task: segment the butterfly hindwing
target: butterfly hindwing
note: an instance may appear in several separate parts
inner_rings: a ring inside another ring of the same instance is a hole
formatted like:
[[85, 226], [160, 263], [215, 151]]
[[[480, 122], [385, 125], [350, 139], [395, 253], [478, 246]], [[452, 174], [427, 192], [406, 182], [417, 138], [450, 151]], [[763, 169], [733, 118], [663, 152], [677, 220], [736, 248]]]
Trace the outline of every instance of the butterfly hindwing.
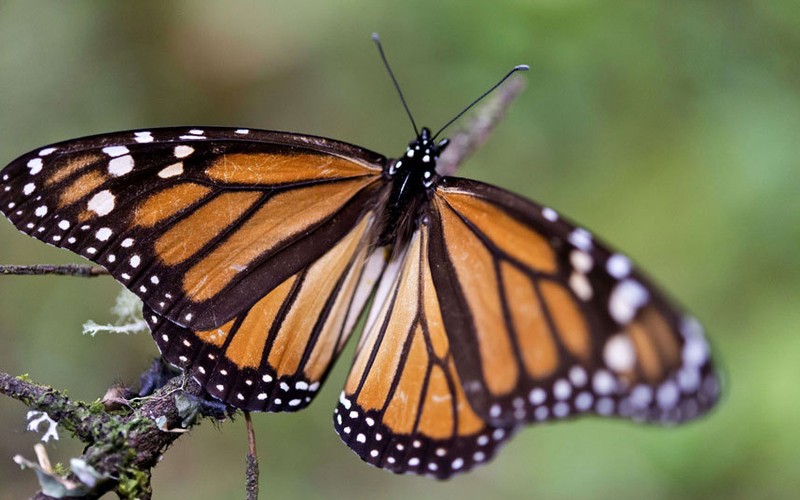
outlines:
[[565, 221], [549, 208], [542, 207], [501, 189], [466, 179], [444, 178], [434, 195], [429, 252], [433, 281], [442, 305], [442, 320], [453, 349], [453, 357], [468, 398], [476, 413], [497, 425], [544, 421], [588, 412], [673, 424], [705, 413], [716, 401], [719, 387], [710, 358], [709, 348], [698, 322], [682, 312], [632, 266], [625, 256], [611, 251], [585, 230]]
[[310, 403], [352, 330], [385, 264], [383, 248], [372, 252], [370, 243], [374, 238], [376, 215], [371, 211], [361, 219], [349, 233], [320, 258], [282, 283], [241, 314], [219, 327], [204, 331], [191, 331], [159, 316], [153, 310], [145, 309], [145, 316], [164, 358], [174, 364], [190, 371], [211, 395], [236, 407], [252, 411], [297, 411]]
[[325, 139], [277, 132], [208, 128], [204, 129], [162, 129], [102, 135], [56, 144], [20, 157], [4, 169], [0, 184], [0, 209], [22, 231], [51, 244], [71, 250], [103, 266], [161, 316], [197, 331], [219, 327], [256, 303], [265, 294], [312, 263], [349, 232], [367, 209], [373, 209], [383, 183], [379, 181], [384, 158], [356, 147]]
[[492, 425], [473, 410], [464, 393], [463, 382], [456, 368], [451, 341], [444, 328], [439, 300], [434, 289], [428, 251], [429, 229], [423, 224], [414, 234], [404, 251], [396, 255], [384, 274], [371, 315], [367, 322], [350, 374], [335, 411], [334, 425], [342, 440], [368, 463], [398, 473], [410, 472], [445, 478], [489, 460], [504, 441], [511, 437], [515, 425]]

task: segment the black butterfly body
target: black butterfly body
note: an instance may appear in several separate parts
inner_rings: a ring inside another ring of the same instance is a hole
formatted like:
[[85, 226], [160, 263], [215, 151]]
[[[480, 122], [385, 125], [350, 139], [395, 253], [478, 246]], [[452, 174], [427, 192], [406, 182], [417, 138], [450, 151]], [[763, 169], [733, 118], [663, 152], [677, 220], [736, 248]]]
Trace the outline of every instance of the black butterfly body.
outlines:
[[79, 254], [99, 264], [143, 300], [146, 319], [165, 360], [189, 371], [212, 395], [237, 408], [258, 411], [294, 411], [309, 405], [362, 314], [366, 319], [354, 362], [334, 415], [334, 427], [345, 442], [367, 462], [386, 469], [445, 478], [488, 461], [520, 425], [590, 413], [671, 424], [703, 415], [717, 400], [720, 388], [700, 323], [679, 310], [622, 256], [550, 209], [488, 184], [436, 174], [436, 161], [447, 142], [435, 143], [426, 128], [397, 160], [329, 139], [280, 132], [218, 128], [171, 128], [113, 133], [64, 142], [25, 154], [0, 171], [0, 210], [24, 233]]

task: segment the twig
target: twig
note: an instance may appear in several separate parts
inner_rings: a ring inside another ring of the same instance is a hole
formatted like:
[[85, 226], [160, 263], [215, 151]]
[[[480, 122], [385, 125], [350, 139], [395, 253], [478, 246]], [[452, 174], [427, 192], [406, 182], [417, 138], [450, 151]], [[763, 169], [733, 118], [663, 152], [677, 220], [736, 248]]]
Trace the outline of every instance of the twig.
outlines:
[[510, 78], [492, 94], [487, 102], [481, 106], [477, 110], [456, 133], [450, 137], [451, 143], [444, 151], [437, 166], [438, 173], [442, 175], [453, 175], [459, 166], [482, 145], [486, 142], [490, 134], [502, 119], [513, 101], [524, 90], [526, 83], [525, 77], [516, 76]]
[[248, 439], [248, 453], [246, 459], [247, 468], [246, 481], [246, 496], [247, 500], [257, 500], [259, 489], [259, 469], [254, 428], [252, 422], [250, 412], [244, 411], [244, 415], [246, 424]]
[[103, 268], [97, 266], [74, 264], [59, 265], [42, 264], [38, 265], [0, 265], [0, 275], [61, 275], [81, 277], [94, 277], [108, 275], [108, 271]]

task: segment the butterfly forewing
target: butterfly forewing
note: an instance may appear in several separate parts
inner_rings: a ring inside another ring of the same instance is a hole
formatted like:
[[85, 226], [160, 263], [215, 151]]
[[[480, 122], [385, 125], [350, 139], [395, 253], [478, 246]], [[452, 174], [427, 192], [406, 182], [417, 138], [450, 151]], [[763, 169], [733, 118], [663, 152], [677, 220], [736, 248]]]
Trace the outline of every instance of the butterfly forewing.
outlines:
[[164, 129], [103, 135], [53, 145], [22, 156], [4, 169], [0, 181], [0, 208], [19, 229], [50, 244], [66, 248], [102, 265], [160, 315], [194, 330], [212, 329], [226, 323], [318, 258], [350, 231], [365, 211], [376, 208], [384, 183], [379, 181], [384, 158], [356, 147], [325, 139], [274, 132], [224, 129]]
[[612, 252], [583, 229], [564, 220], [549, 208], [544, 208], [498, 188], [465, 179], [446, 178], [437, 189], [433, 204], [429, 250], [433, 282], [442, 305], [442, 320], [453, 348], [452, 353], [468, 399], [477, 413], [497, 425], [550, 420], [588, 412], [670, 423], [691, 419], [707, 411], [715, 402], [719, 391], [708, 346], [699, 323], [672, 304], [621, 254]]

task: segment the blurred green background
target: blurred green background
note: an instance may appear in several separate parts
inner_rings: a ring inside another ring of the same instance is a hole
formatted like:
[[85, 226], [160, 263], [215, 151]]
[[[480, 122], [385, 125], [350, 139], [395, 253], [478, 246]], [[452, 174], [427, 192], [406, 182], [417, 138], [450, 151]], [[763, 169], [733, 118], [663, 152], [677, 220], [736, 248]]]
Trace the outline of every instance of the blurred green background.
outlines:
[[[106, 131], [172, 125], [224, 125], [297, 131], [343, 139], [392, 156], [401, 153], [412, 131], [368, 34], [379, 31], [418, 122], [434, 127], [444, 122], [514, 64], [529, 63], [528, 87], [487, 145], [463, 167], [461, 174], [504, 186], [556, 208], [626, 251], [704, 321], [728, 378], [725, 399], [710, 417], [678, 429], [665, 429], [594, 419], [530, 428], [520, 433], [490, 465], [448, 482], [397, 476], [368, 467], [341, 443], [332, 428], [331, 413], [349, 363], [348, 350], [315, 405], [299, 414], [255, 416], [262, 466], [261, 492], [268, 498], [709, 498], [795, 497], [800, 489], [800, 334], [800, 258], [800, 3], [793, 1], [686, 1], [498, 0], [487, 2], [411, 0], [380, 3], [366, 0], [275, 2], [35, 2], [18, 0], [0, 2], [0, 164], [46, 143]], [[119, 286], [109, 278], [1, 277], [0, 282], [0, 370], [67, 389], [75, 398], [94, 400], [114, 381], [133, 382], [157, 351], [149, 335], [84, 337], [80, 333], [84, 320], [107, 321]], [[153, 475], [156, 498], [243, 498], [246, 442], [242, 420], [220, 426], [204, 425], [169, 450]], [[24, 498], [36, 489], [34, 474], [14, 466], [12, 455], [32, 457], [37, 435], [25, 432], [25, 408], [16, 401], [0, 397], [0, 499]], [[80, 259], [19, 234], [5, 221], [0, 221], [0, 264], [74, 262]], [[54, 460], [66, 461], [82, 449], [65, 436], [48, 448]]]

